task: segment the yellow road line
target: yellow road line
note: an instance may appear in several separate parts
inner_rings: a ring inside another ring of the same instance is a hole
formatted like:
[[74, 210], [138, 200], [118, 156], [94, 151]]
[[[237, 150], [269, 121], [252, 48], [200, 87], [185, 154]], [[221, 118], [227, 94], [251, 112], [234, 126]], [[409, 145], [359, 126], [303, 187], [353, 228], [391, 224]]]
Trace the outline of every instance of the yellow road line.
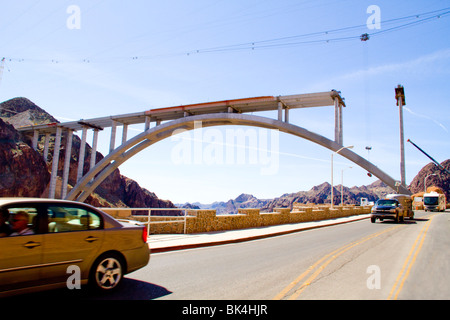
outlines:
[[297, 278], [292, 282], [284, 289], [277, 295], [272, 299], [275, 300], [279, 300], [281, 299], [301, 281], [304, 277], [308, 275], [308, 273], [315, 269], [321, 262], [330, 256], [339, 251], [342, 250], [342, 247], [324, 256], [311, 266]]
[[387, 299], [397, 299], [399, 294], [403, 287], [405, 281], [408, 277], [411, 269], [416, 260], [417, 256], [421, 249], [427, 232], [432, 220], [434, 215], [429, 218], [429, 219], [420, 232], [415, 241], [412, 247], [394, 284]]
[[[289, 300], [293, 300], [297, 298], [325, 268], [329, 264], [339, 256], [354, 247], [378, 236], [384, 233], [388, 232], [401, 226], [402, 225], [398, 225], [382, 231], [368, 236], [359, 240], [346, 245], [337, 249], [321, 258], [298, 277], [273, 298], [275, 300], [280, 300], [284, 298], [296, 285], [312, 271], [317, 268], [317, 270], [295, 291], [289, 298]], [[330, 258], [325, 262], [319, 266], [326, 258]]]

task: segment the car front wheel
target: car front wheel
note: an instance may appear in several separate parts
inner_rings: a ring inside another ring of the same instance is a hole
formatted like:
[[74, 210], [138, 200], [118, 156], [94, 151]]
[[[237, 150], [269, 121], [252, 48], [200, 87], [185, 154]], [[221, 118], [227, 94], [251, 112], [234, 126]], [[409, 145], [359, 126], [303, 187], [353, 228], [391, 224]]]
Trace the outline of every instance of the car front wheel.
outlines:
[[98, 258], [94, 264], [91, 271], [91, 277], [90, 282], [94, 287], [103, 291], [113, 289], [117, 287], [121, 281], [123, 277], [123, 266], [119, 257], [113, 254], [105, 255]]

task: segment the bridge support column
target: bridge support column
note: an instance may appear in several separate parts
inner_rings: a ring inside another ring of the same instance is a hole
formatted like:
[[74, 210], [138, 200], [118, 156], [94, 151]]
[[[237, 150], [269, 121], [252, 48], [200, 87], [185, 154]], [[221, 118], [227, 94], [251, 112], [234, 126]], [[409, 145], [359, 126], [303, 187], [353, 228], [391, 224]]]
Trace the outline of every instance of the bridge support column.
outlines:
[[97, 145], [98, 141], [98, 129], [94, 129], [93, 134], [93, 139], [91, 151], [90, 165], [90, 169], [91, 169], [95, 166], [96, 162]]
[[280, 102], [278, 102], [278, 121], [282, 121], [282, 116], [283, 104]]
[[289, 108], [280, 101], [278, 103], [278, 121], [283, 121], [283, 109], [285, 114], [284, 117], [284, 122], [289, 123]]
[[145, 125], [144, 130], [147, 131], [150, 127], [151, 117], [147, 116], [145, 118]]
[[339, 100], [340, 99], [335, 98], [334, 100], [335, 112], [335, 142], [339, 144], [339, 145], [343, 145], [343, 130], [342, 109], [342, 105]]
[[65, 160], [64, 165], [62, 182], [61, 191], [61, 199], [65, 198], [67, 194], [68, 180], [69, 176], [70, 164], [72, 147], [73, 135], [73, 130], [69, 129], [68, 128], [66, 135], [66, 143]]
[[112, 123], [111, 129], [110, 144], [110, 154], [115, 148], [115, 142], [116, 136], [117, 122], [113, 120]]
[[57, 127], [56, 132], [54, 148], [52, 163], [52, 168], [50, 181], [49, 192], [49, 198], [53, 199], [55, 198], [56, 186], [57, 175], [59, 162], [59, 158], [60, 146], [61, 142], [62, 128], [61, 127]]
[[39, 136], [39, 132], [38, 130], [34, 130], [32, 142], [32, 147], [36, 152], [37, 150], [37, 148]]
[[93, 134], [93, 140], [91, 154], [90, 165], [90, 169], [91, 169], [95, 166], [96, 158], [97, 147], [98, 137], [98, 130], [96, 129], [94, 129]]
[[82, 132], [82, 137], [81, 141], [79, 154], [78, 161], [77, 179], [77, 183], [78, 183], [83, 175], [84, 163], [85, 152], [86, 142], [87, 128], [85, 127], [83, 127]]
[[123, 124], [122, 140], [122, 144], [124, 144], [127, 140], [127, 134], [128, 128], [128, 124], [124, 123]]
[[47, 162], [48, 160], [49, 141], [50, 139], [51, 134], [50, 133], [46, 133], [45, 138], [43, 154], [44, 161]]
[[339, 134], [340, 140], [340, 144], [343, 145], [343, 108], [342, 104], [339, 104], [339, 111], [340, 127]]

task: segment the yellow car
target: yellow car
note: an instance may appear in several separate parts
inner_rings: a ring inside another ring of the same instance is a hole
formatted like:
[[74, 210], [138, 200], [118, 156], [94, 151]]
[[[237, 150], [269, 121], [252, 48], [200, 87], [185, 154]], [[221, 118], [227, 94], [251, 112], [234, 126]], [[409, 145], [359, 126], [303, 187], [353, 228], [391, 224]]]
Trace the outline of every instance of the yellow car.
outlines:
[[73, 289], [79, 289], [81, 285], [88, 284], [100, 290], [111, 290], [118, 286], [124, 275], [147, 265], [150, 258], [150, 250], [147, 243], [147, 231], [145, 227], [122, 223], [94, 207], [83, 203], [61, 200], [22, 198], [0, 198], [0, 297], [62, 287]]

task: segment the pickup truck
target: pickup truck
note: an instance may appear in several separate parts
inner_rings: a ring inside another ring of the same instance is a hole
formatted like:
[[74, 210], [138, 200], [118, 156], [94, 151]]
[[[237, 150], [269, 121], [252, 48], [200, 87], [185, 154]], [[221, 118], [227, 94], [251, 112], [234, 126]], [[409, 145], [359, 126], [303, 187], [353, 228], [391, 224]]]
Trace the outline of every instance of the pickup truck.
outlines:
[[378, 218], [381, 222], [382, 220], [387, 219], [395, 220], [395, 222], [403, 222], [405, 217], [414, 218], [414, 213], [412, 209], [412, 201], [410, 196], [406, 195], [392, 194], [387, 196], [383, 199], [379, 199], [372, 208], [370, 216], [372, 223], [375, 223]]

